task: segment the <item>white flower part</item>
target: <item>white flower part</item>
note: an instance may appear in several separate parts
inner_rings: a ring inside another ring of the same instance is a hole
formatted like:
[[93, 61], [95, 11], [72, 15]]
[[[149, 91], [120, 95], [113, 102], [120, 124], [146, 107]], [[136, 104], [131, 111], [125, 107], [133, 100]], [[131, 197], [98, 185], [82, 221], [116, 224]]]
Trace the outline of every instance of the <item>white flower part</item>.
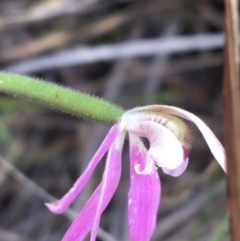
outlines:
[[137, 112], [133, 112], [127, 111], [122, 117], [121, 119], [122, 127], [126, 127], [124, 126], [131, 124], [138, 122], [147, 121], [152, 121], [153, 117], [153, 115], [152, 114]]
[[[154, 160], [147, 154], [147, 150], [143, 143], [143, 141], [137, 136], [131, 133], [129, 133], [130, 148], [133, 150], [133, 149], [138, 153], [134, 153], [137, 155], [140, 153], [146, 153], [145, 166], [141, 164], [137, 161], [133, 164], [135, 172], [138, 174], [143, 175], [149, 175], [154, 174], [154, 171], [156, 168]], [[139, 164], [136, 164], [137, 163]]]
[[162, 168], [163, 172], [166, 174], [176, 177], [181, 175], [186, 169], [188, 165], [188, 157], [180, 166], [172, 170], [170, 170], [166, 168]]
[[149, 173], [151, 169], [151, 164], [154, 160], [157, 166], [166, 168], [172, 170], [178, 167], [182, 164], [184, 160], [183, 158], [184, 154], [183, 149], [180, 143], [174, 134], [169, 130], [165, 127], [157, 123], [150, 121], [139, 121], [139, 119], [135, 119], [135, 121], [133, 117], [130, 122], [129, 120], [125, 122], [125, 129], [131, 133], [141, 137], [145, 137], [149, 140], [150, 144], [146, 166], [142, 172], [137, 168], [135, 169], [143, 173]]
[[149, 105], [151, 106], [139, 107], [135, 108], [128, 111], [123, 115], [129, 117], [133, 114], [139, 113], [139, 114], [144, 111], [157, 111], [162, 112], [180, 117], [191, 121], [196, 124], [206, 141], [213, 155], [219, 163], [225, 172], [227, 172], [226, 155], [225, 151], [222, 145], [211, 130], [200, 118], [193, 114], [187, 111], [180, 108], [171, 106], [163, 105]]
[[154, 160], [148, 155], [147, 154], [146, 163], [146, 164], [143, 170], [140, 170], [140, 164], [136, 164], [134, 167], [135, 170], [137, 174], [145, 175], [149, 175], [154, 173], [154, 167], [155, 169]]
[[123, 130], [119, 133], [118, 137], [114, 140], [115, 149], [116, 151], [120, 151], [123, 147], [124, 140], [126, 135], [126, 131], [124, 130]]

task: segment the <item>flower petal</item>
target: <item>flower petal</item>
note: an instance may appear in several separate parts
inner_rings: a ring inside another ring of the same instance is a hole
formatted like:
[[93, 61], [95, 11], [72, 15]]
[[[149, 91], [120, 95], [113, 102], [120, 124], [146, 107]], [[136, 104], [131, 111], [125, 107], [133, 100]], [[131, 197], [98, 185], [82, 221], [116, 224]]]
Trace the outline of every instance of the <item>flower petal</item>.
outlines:
[[51, 203], [45, 203], [45, 204], [48, 208], [48, 209], [54, 213], [59, 214], [65, 211], [71, 204], [79, 194], [85, 186], [89, 179], [96, 166], [102, 158], [109, 148], [121, 130], [119, 122], [118, 124], [117, 122], [110, 130], [105, 138], [97, 151], [93, 157], [85, 171], [83, 173], [77, 180], [73, 186], [61, 199]]
[[181, 175], [186, 169], [188, 165], [188, 157], [180, 166], [176, 168], [171, 170], [166, 168], [162, 168], [163, 172], [169, 175], [176, 177]]
[[91, 238], [92, 241], [95, 241], [98, 229], [100, 216], [108, 204], [112, 197], [116, 189], [120, 179], [121, 171], [121, 160], [122, 144], [124, 136], [124, 132], [122, 135], [115, 140], [114, 144], [110, 147], [108, 155], [106, 162], [106, 167], [104, 173], [103, 179], [102, 181], [88, 201], [81, 212], [71, 225], [62, 240], [63, 241], [82, 241], [89, 231], [93, 227]]
[[136, 112], [129, 111], [124, 114], [121, 119], [123, 123], [134, 122], [150, 121], [164, 126], [172, 132], [177, 138], [184, 148], [188, 149], [190, 153], [190, 151], [192, 146], [193, 138], [191, 129], [189, 127], [186, 122], [185, 122], [180, 118], [176, 116], [169, 114], [166, 113], [162, 111], [150, 110], [145, 110], [141, 111], [134, 111]]
[[100, 184], [90, 198], [80, 213], [76, 218], [68, 229], [63, 238], [62, 241], [82, 241], [91, 229], [93, 224], [95, 215], [97, 208], [99, 198], [101, 191], [101, 184]]
[[159, 177], [156, 169], [154, 169], [152, 174], [148, 175], [143, 175], [137, 174], [135, 170], [135, 166], [138, 165], [144, 166], [146, 161], [147, 151], [139, 137], [129, 133], [130, 139], [130, 189], [128, 195], [128, 211], [129, 223], [130, 237], [131, 241], [149, 241], [152, 235], [155, 228], [156, 222], [157, 213], [160, 200], [161, 190]]
[[130, 133], [143, 137], [145, 137], [149, 140], [150, 144], [150, 148], [148, 154], [155, 162], [159, 167], [164, 167], [168, 169], [174, 169], [180, 166], [184, 160], [184, 152], [182, 147], [180, 143], [174, 134], [170, 130], [165, 127], [154, 122], [148, 121], [144, 121], [140, 122], [135, 122], [137, 123], [131, 122], [127, 123], [125, 127]]
[[99, 197], [98, 204], [96, 212], [92, 230], [91, 237], [91, 241], [95, 241], [96, 239], [98, 229], [101, 215], [107, 205], [111, 199], [114, 193], [115, 192], [119, 182], [121, 174], [121, 157], [123, 145], [124, 137], [125, 139], [125, 133], [127, 132], [123, 131], [116, 139], [112, 146], [110, 147], [106, 163], [102, 181], [101, 184], [101, 191]]
[[155, 110], [163, 112], [181, 117], [191, 121], [196, 124], [196, 125], [199, 129], [204, 137], [213, 155], [219, 163], [225, 172], [227, 172], [226, 157], [225, 151], [222, 145], [211, 130], [210, 129], [202, 120], [195, 115], [187, 111], [177, 107], [175, 107], [164, 105], [151, 105], [149, 106], [136, 108], [129, 111], [128, 113], [141, 111], [148, 110]]

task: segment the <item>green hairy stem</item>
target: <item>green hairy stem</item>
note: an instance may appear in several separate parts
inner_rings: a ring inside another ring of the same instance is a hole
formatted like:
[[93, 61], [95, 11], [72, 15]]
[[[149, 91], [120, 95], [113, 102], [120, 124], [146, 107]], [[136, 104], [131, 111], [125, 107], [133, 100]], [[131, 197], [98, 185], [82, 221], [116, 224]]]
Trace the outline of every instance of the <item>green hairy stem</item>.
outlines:
[[0, 72], [0, 92], [2, 92], [13, 95], [16, 97], [24, 97], [31, 100], [44, 104], [54, 109], [77, 116], [78, 117], [83, 117], [92, 120], [107, 123], [115, 123], [122, 115], [124, 111], [121, 107], [117, 106], [106, 101], [80, 92], [54, 84], [47, 82], [20, 75], [13, 74]]

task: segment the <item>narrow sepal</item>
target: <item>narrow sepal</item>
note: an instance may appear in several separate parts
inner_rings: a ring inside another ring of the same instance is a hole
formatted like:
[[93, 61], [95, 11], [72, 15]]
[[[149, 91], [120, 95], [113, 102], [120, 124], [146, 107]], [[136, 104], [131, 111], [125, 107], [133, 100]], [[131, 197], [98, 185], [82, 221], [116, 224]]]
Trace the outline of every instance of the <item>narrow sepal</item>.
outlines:
[[99, 219], [102, 213], [110, 201], [115, 191], [119, 181], [121, 173], [121, 157], [122, 149], [118, 142], [114, 142], [109, 151], [108, 156], [106, 162], [106, 167], [104, 173], [103, 179], [102, 181], [88, 201], [78, 216], [73, 222], [67, 231], [65, 235], [61, 241], [82, 241], [90, 230], [92, 229], [91, 240], [95, 241], [97, 233], [99, 223]]
[[121, 130], [119, 124], [117, 123], [112, 127], [108, 133], [97, 151], [93, 157], [85, 171], [83, 173], [77, 180], [73, 186], [61, 199], [51, 203], [45, 203], [49, 210], [57, 214], [59, 214], [65, 211], [71, 204], [79, 194], [85, 186], [90, 178], [96, 166], [102, 158], [114, 141], [115, 139], [119, 134]]

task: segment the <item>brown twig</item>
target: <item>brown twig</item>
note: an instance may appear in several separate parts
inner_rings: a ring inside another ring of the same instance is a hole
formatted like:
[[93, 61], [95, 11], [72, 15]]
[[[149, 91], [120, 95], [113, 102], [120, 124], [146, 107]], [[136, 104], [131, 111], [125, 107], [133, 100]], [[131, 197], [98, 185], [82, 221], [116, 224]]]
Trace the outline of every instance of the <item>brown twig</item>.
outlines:
[[239, 227], [240, 223], [240, 113], [239, 108], [240, 104], [239, 85], [239, 60], [238, 37], [238, 0], [225, 0], [225, 9], [226, 13], [225, 18], [225, 32], [226, 34], [225, 51], [224, 93], [225, 105], [224, 115], [225, 123], [225, 137], [228, 165], [227, 164], [228, 171], [227, 182], [229, 211], [230, 217], [230, 230], [232, 241], [240, 241], [240, 231]]

